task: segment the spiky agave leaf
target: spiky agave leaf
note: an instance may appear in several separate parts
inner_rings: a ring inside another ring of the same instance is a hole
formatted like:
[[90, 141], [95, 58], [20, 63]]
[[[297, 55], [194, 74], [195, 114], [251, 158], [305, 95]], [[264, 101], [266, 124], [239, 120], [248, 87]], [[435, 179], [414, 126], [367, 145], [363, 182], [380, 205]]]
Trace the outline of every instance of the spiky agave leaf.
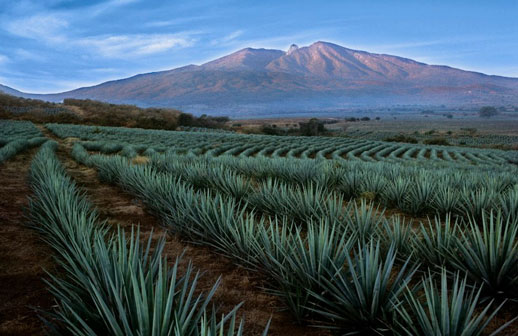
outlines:
[[354, 233], [359, 241], [363, 243], [367, 242], [376, 234], [382, 229], [386, 220], [384, 216], [384, 209], [380, 209], [380, 207], [374, 205], [374, 203], [362, 199], [359, 205], [352, 201], [352, 205], [348, 207], [344, 221], [350, 232]]
[[460, 208], [465, 217], [470, 217], [477, 221], [481, 221], [488, 211], [494, 210], [495, 203], [497, 199], [497, 194], [491, 189], [479, 188], [475, 190], [465, 189], [462, 191]]
[[329, 195], [326, 190], [312, 184], [300, 186], [298, 185], [292, 186], [285, 183], [280, 183], [276, 180], [268, 179], [266, 182], [262, 183], [257, 191], [249, 197], [249, 202], [259, 210], [274, 215], [287, 216], [300, 223], [302, 223], [313, 218], [319, 218], [326, 215], [327, 211], [327, 200], [331, 198], [336, 198], [334, 194]]
[[379, 243], [374, 244], [372, 241], [364, 246], [359, 245], [352, 256], [348, 255], [344, 266], [340, 264], [334, 265], [333, 270], [328, 276], [322, 278], [324, 291], [311, 293], [316, 306], [309, 307], [328, 325], [350, 335], [354, 334], [389, 333], [396, 312], [397, 304], [401, 299], [408, 284], [417, 269], [417, 265], [410, 265], [410, 259], [406, 260], [400, 268], [396, 269], [394, 264], [396, 259], [396, 251], [392, 246], [384, 256], [381, 251]]
[[432, 179], [430, 175], [423, 173], [416, 176], [414, 180], [409, 189], [405, 202], [404, 210], [414, 215], [418, 215], [424, 213], [429, 210], [436, 185]]
[[270, 274], [278, 285], [272, 292], [283, 298], [289, 309], [294, 315], [299, 323], [310, 313], [308, 307], [313, 306], [310, 291], [319, 292], [325, 290], [323, 279], [333, 272], [334, 266], [344, 263], [356, 239], [332, 222], [323, 219], [309, 222], [305, 234], [298, 228], [288, 239], [280, 237], [273, 239], [279, 245], [275, 248], [281, 253], [268, 255], [269, 263], [275, 264], [275, 271]]
[[[160, 240], [152, 250], [152, 235], [146, 244], [142, 244], [139, 232], [132, 232], [129, 240], [121, 229], [111, 237], [103, 224], [98, 222], [95, 210], [67, 175], [54, 153], [57, 144], [50, 142], [37, 154], [31, 167], [31, 180], [36, 197], [31, 200], [31, 221], [39, 230], [57, 254], [57, 260], [63, 271], [59, 277], [50, 276], [49, 286], [58, 303], [54, 316], [57, 326], [56, 330], [75, 335], [169, 335], [175, 333], [181, 335], [198, 335], [201, 321], [219, 283], [219, 279], [208, 293], [200, 293], [195, 290], [200, 275], [189, 265], [182, 277], [178, 273], [178, 259], [172, 269], [163, 255], [164, 239]], [[217, 323], [209, 322], [217, 327], [213, 330], [224, 330], [221, 326], [229, 320], [234, 321], [237, 307]]]
[[401, 209], [404, 208], [405, 201], [409, 187], [410, 183], [407, 179], [398, 176], [398, 177], [388, 182], [383, 190], [381, 197], [385, 202], [386, 204], [394, 206]]
[[509, 218], [503, 218], [500, 211], [495, 215], [492, 211], [489, 215], [482, 216], [482, 222], [477, 222], [471, 219], [469, 221], [469, 229], [463, 231], [460, 238], [455, 240], [456, 251], [452, 250], [449, 254], [452, 266], [460, 271], [466, 271], [470, 279], [483, 286], [484, 294], [493, 298], [499, 297], [517, 299], [518, 295], [518, 226], [512, 224]]
[[[123, 232], [119, 231], [118, 235], [113, 237], [110, 245], [106, 245], [101, 236], [95, 241], [91, 250], [81, 258], [81, 263], [66, 258], [63, 263], [69, 271], [66, 278], [52, 277], [51, 291], [60, 304], [57, 314], [64, 328], [81, 335], [94, 333], [99, 334], [130, 335], [168, 335], [174, 330], [179, 330], [181, 335], [197, 335], [200, 321], [208, 308], [219, 282], [219, 279], [208, 293], [195, 293], [200, 274], [194, 271], [190, 263], [182, 276], [178, 272], [178, 258], [172, 268], [168, 267], [167, 260], [162, 257], [163, 241], [158, 242], [154, 252], [150, 254], [151, 236], [146, 248], [139, 243], [138, 232], [126, 240]], [[234, 316], [238, 307], [236, 307], [221, 323]]]
[[[423, 296], [419, 297], [415, 291], [408, 290], [404, 303], [397, 306], [398, 316], [396, 320], [398, 328], [397, 334], [410, 336], [419, 335], [479, 336], [483, 334], [488, 325], [502, 307], [503, 303], [494, 308], [491, 300], [481, 311], [479, 307], [482, 288], [471, 288], [467, 283], [467, 277], [463, 277], [457, 272], [453, 277], [453, 283], [449, 286], [450, 280], [444, 267], [441, 272], [439, 285], [433, 275], [429, 274], [422, 281]], [[491, 334], [495, 335], [515, 320], [511, 320]]]
[[411, 244], [412, 230], [411, 228], [412, 222], [407, 223], [403, 217], [399, 216], [393, 216], [387, 221], [383, 221], [383, 230], [378, 230], [379, 241], [383, 242], [383, 246], [387, 251], [392, 245], [396, 249], [401, 256], [405, 258], [409, 256], [414, 252]]
[[222, 166], [218, 166], [219, 169], [213, 168], [208, 170], [209, 180], [210, 178], [211, 187], [229, 196], [233, 197], [239, 201], [243, 200], [253, 191], [252, 186], [249, 180], [238, 174]]
[[9, 142], [5, 145], [0, 148], [0, 164], [19, 153], [29, 148], [38, 146], [47, 141], [47, 138], [39, 137], [28, 139], [17, 139]]
[[514, 225], [518, 225], [518, 185], [500, 196], [500, 206], [502, 210], [503, 216], [504, 216], [510, 219], [510, 221], [514, 223]]
[[452, 222], [451, 215], [446, 215], [443, 222], [441, 221], [439, 217], [434, 217], [433, 221], [429, 219], [428, 220], [427, 224], [420, 223], [420, 227], [419, 234], [412, 236], [412, 245], [415, 251], [415, 257], [429, 266], [433, 268], [438, 266], [442, 266], [447, 264], [451, 254], [456, 250], [456, 239], [460, 231], [460, 229], [457, 221]]
[[432, 206], [437, 214], [442, 215], [457, 212], [459, 207], [459, 203], [460, 197], [459, 192], [448, 185], [443, 185], [437, 188], [434, 196], [432, 201], [433, 205]]

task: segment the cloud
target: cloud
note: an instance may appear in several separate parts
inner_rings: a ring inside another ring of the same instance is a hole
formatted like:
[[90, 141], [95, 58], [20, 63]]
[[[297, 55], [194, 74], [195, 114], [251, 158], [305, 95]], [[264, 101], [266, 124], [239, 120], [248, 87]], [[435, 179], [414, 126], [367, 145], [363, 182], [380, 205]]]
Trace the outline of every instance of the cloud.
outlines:
[[149, 22], [144, 25], [147, 27], [151, 27], [155, 28], [164, 27], [183, 24], [201, 20], [204, 20], [210, 18], [210, 16], [193, 16], [191, 17], [183, 17], [169, 20], [155, 21]]
[[327, 29], [309, 29], [305, 30], [300, 30], [293, 34], [277, 35], [273, 37], [245, 39], [237, 39], [233, 41], [234, 46], [244, 48], [244, 47], [265, 48], [288, 49], [290, 45], [294, 43], [300, 46], [306, 46], [318, 40], [323, 40], [329, 42], [334, 42], [334, 39], [325, 38], [325, 36], [329, 34]]
[[238, 30], [231, 33], [226, 36], [224, 36], [221, 40], [225, 42], [233, 40], [237, 38], [242, 35], [243, 35], [244, 31], [242, 30]]
[[123, 58], [147, 55], [158, 53], [168, 50], [174, 47], [187, 47], [192, 45], [196, 41], [192, 38], [183, 34], [135, 34], [133, 35], [121, 35], [99, 36], [89, 37], [77, 40], [75, 44], [82, 46], [105, 57], [118, 58]]
[[88, 11], [88, 15], [93, 16], [97, 16], [122, 6], [138, 2], [140, 0], [110, 0], [112, 1], [107, 1], [97, 5], [91, 6]]
[[[62, 49], [69, 48], [83, 48], [85, 53], [110, 58], [128, 58], [153, 54], [162, 52], [175, 47], [186, 47], [192, 45], [195, 40], [187, 33], [163, 34], [133, 34], [111, 35], [94, 35], [82, 37], [74, 35], [69, 29], [69, 22], [62, 17], [55, 15], [41, 14], [10, 21], [4, 24], [4, 29], [13, 35], [32, 39], [49, 44], [58, 46]], [[24, 50], [18, 50], [19, 58], [31, 59], [35, 60], [36, 55]], [[113, 1], [110, 4], [123, 4], [135, 1], [125, 0]]]
[[69, 26], [68, 21], [55, 15], [36, 15], [24, 18], [7, 22], [3, 28], [13, 35], [28, 38], [45, 41], [46, 42], [58, 43], [63, 42], [66, 38], [64, 35], [63, 30]]
[[9, 62], [10, 58], [5, 55], [0, 54], [0, 64], [3, 64]]
[[221, 38], [211, 40], [210, 44], [213, 45], [227, 45], [231, 42], [232, 42], [244, 34], [244, 31], [242, 30], [237, 30], [233, 32], [224, 36]]

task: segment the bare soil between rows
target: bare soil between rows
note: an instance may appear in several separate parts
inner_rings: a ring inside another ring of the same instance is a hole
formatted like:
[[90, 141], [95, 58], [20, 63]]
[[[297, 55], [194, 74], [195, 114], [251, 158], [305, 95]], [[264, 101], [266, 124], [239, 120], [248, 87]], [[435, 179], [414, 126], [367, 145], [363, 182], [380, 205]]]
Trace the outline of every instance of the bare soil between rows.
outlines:
[[24, 210], [28, 205], [28, 197], [31, 193], [30, 187], [28, 183], [28, 172], [31, 160], [37, 149], [33, 149], [19, 154], [0, 165], [0, 335], [44, 335], [44, 323], [39, 319], [35, 309], [50, 310], [54, 302], [43, 280], [46, 276], [45, 270], [52, 272], [55, 268], [51, 250], [41, 239], [37, 232], [27, 226], [24, 216]]

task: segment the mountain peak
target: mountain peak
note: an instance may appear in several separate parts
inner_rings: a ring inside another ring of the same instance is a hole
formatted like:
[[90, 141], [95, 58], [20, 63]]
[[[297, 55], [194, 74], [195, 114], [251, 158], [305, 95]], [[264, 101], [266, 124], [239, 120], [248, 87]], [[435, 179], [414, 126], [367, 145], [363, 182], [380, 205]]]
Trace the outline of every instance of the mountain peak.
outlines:
[[245, 48], [231, 54], [203, 64], [202, 67], [207, 70], [215, 70], [236, 71], [245, 70], [262, 71], [268, 63], [281, 56], [285, 53], [279, 50], [260, 48], [262, 49]]
[[309, 46], [309, 48], [314, 47], [325, 47], [338, 48], [351, 50], [347, 48], [330, 42], [322, 41], [318, 41], [313, 43]]
[[287, 53], [287, 55], [289, 55], [293, 52], [297, 50], [299, 48], [296, 44], [292, 44], [288, 50]]

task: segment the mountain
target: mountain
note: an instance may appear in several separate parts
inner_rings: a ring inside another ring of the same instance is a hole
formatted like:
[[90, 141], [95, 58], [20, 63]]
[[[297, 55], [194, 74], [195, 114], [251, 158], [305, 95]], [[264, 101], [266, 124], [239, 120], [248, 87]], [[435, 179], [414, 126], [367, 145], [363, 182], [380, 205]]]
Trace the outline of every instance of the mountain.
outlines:
[[207, 71], [213, 70], [228, 71], [266, 71], [266, 66], [275, 60], [285, 55], [285, 52], [278, 50], [245, 48], [229, 55], [217, 59], [204, 64], [200, 67]]
[[132, 77], [52, 95], [45, 95], [45, 99], [60, 100], [67, 98], [88, 98], [117, 103], [131, 103], [143, 106], [168, 106], [180, 108], [190, 112], [226, 113], [230, 111], [245, 114], [251, 111], [292, 111], [341, 108], [349, 106], [366, 106], [400, 104], [445, 104], [449, 105], [518, 104], [518, 79], [485, 74], [457, 69], [445, 66], [429, 65], [405, 58], [350, 49], [328, 42], [317, 42], [305, 47], [291, 46], [287, 52], [279, 50], [246, 48], [201, 65], [191, 65], [171, 70], [138, 75]]
[[24, 95], [23, 93], [19, 91], [4, 85], [1, 85], [0, 83], [0, 93], [8, 94], [11, 95], [21, 97]]

